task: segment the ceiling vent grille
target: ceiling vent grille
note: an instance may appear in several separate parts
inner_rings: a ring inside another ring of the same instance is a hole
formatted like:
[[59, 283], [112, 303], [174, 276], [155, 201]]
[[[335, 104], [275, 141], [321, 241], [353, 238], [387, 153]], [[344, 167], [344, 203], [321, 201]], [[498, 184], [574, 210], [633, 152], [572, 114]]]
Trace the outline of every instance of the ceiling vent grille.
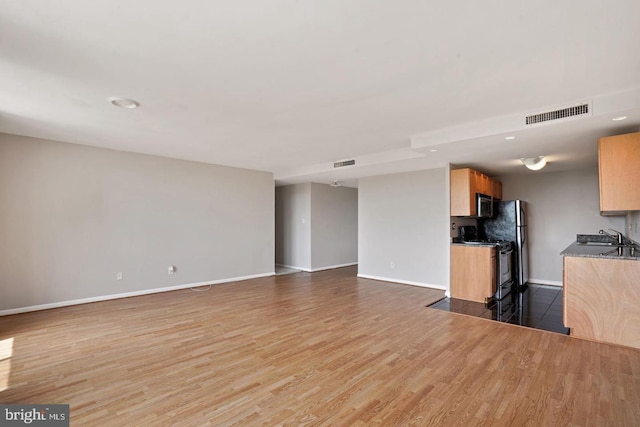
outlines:
[[585, 115], [589, 114], [589, 104], [582, 104], [579, 105], [547, 112], [526, 116], [526, 125], [531, 125], [554, 120], [558, 120], [581, 115]]
[[338, 168], [343, 167], [355, 165], [355, 160], [348, 160], [344, 161], [334, 162], [334, 168]]

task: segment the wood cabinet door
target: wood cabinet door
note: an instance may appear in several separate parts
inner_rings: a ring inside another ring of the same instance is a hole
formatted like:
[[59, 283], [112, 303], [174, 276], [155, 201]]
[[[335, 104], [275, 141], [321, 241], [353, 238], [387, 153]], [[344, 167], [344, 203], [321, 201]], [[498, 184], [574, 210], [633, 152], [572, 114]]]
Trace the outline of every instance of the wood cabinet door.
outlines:
[[450, 216], [472, 216], [476, 215], [475, 193], [475, 175], [473, 170], [467, 168], [450, 171]]
[[640, 261], [564, 256], [564, 318], [565, 326], [570, 328], [572, 336], [591, 340], [640, 348], [640, 285]]
[[600, 212], [616, 212], [632, 210], [640, 210], [640, 191], [637, 187], [640, 183], [640, 132], [601, 138], [598, 142], [599, 168], [600, 202]]
[[493, 180], [492, 185], [493, 183], [493, 192], [492, 196], [496, 199], [501, 200], [502, 198], [502, 185], [501, 181]]
[[491, 191], [490, 178], [482, 173], [476, 172], [475, 180], [476, 184], [476, 192], [481, 194], [490, 195]]
[[450, 287], [451, 297], [483, 303], [493, 296], [495, 292], [496, 256], [494, 247], [477, 246], [451, 245], [451, 258], [450, 262], [451, 268], [451, 278]]
[[450, 216], [476, 216], [476, 194], [479, 193], [487, 195], [497, 199], [502, 199], [502, 184], [477, 171], [468, 168], [450, 170]]

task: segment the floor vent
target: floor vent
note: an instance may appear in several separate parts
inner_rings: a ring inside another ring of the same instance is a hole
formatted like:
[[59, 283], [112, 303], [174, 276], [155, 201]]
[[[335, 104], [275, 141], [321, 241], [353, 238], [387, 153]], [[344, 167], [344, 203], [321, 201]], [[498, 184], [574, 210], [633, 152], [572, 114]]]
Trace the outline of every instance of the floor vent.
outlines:
[[342, 167], [355, 165], [355, 160], [348, 160], [344, 161], [334, 162], [334, 168], [337, 168]]
[[590, 110], [588, 103], [579, 105], [542, 113], [526, 116], [526, 125], [531, 125], [554, 120], [558, 120], [576, 116], [584, 115], [588, 115]]

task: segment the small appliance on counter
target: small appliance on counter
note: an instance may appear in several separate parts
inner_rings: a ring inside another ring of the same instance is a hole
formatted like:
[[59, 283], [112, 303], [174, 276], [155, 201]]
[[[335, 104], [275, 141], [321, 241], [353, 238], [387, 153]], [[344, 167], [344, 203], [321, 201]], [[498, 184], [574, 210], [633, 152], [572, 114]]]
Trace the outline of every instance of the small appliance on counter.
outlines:
[[470, 225], [466, 225], [464, 226], [459, 226], [458, 231], [459, 237], [462, 242], [471, 241], [477, 241], [478, 239], [477, 227], [475, 226]]

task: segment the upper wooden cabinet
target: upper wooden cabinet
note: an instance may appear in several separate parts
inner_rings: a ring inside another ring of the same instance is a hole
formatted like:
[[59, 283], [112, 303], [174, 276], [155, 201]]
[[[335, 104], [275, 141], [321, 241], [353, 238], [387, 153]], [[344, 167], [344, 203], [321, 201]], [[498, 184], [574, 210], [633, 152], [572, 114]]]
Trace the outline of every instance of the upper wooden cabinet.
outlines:
[[492, 192], [494, 198], [500, 200], [502, 199], [502, 185], [501, 181], [493, 180], [493, 194]]
[[600, 199], [600, 211], [605, 214], [618, 214], [625, 211], [640, 210], [640, 191], [638, 187], [640, 180], [640, 132], [601, 138], [598, 142]]
[[496, 199], [502, 199], [502, 184], [499, 182], [477, 171], [467, 168], [463, 169], [453, 170], [450, 173], [450, 202], [451, 216], [476, 216], [476, 193], [484, 194]]

